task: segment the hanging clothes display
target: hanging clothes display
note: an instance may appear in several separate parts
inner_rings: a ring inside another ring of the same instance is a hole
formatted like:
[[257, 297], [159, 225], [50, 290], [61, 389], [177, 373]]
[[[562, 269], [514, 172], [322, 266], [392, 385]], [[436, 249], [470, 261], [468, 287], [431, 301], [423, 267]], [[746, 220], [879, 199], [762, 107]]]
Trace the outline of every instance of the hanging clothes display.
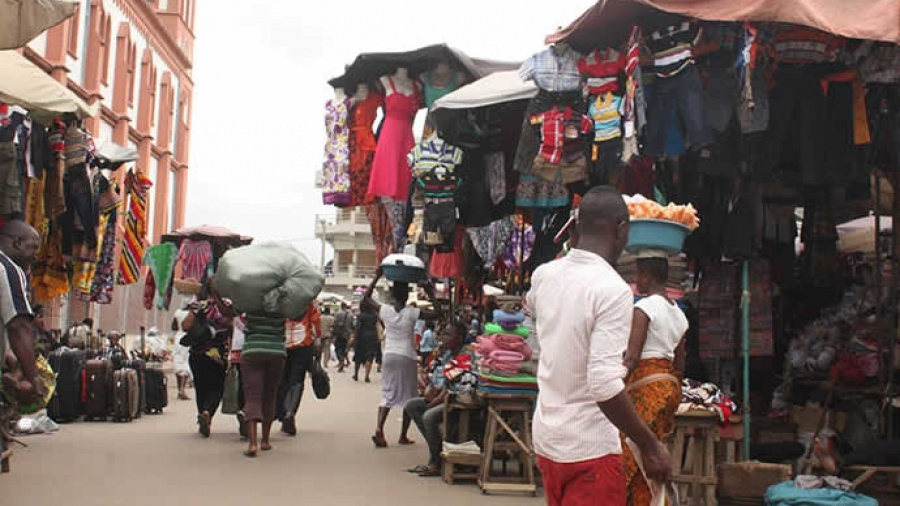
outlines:
[[385, 98], [385, 117], [378, 140], [368, 189], [368, 193], [378, 197], [386, 197], [396, 201], [407, 201], [411, 174], [407, 156], [415, 145], [412, 129], [421, 98], [416, 85], [412, 94], [408, 95], [398, 92], [391, 77], [388, 78], [392, 93]]
[[69, 282], [65, 260], [61, 251], [62, 239], [62, 230], [58, 223], [53, 221], [44, 234], [31, 277], [31, 284], [33, 288], [34, 300], [46, 302], [69, 292]]
[[127, 285], [135, 283], [139, 280], [140, 274], [139, 270], [144, 254], [147, 223], [147, 193], [153, 183], [142, 173], [129, 170], [126, 176], [126, 190], [128, 195], [127, 212], [125, 223], [125, 232], [122, 251], [118, 267], [117, 282], [121, 285]]
[[380, 265], [383, 259], [393, 252], [394, 242], [390, 219], [385, 208], [381, 202], [375, 202], [366, 205], [365, 209], [376, 251], [376, 265]]
[[184, 239], [181, 244], [178, 255], [178, 261], [181, 262], [182, 270], [182, 279], [199, 281], [203, 279], [209, 265], [212, 259], [212, 249], [209, 241], [195, 241], [188, 239]]
[[173, 243], [165, 243], [148, 247], [143, 257], [142, 264], [148, 266], [156, 283], [155, 298], [156, 305], [160, 309], [164, 309], [166, 296], [178, 256], [178, 249]]
[[459, 184], [457, 166], [462, 163], [463, 153], [461, 149], [438, 138], [434, 137], [418, 144], [409, 155], [409, 160], [416, 176], [416, 184], [424, 195], [424, 244], [430, 246], [437, 246], [439, 252], [446, 253], [452, 250], [454, 233], [456, 225], [456, 194]]
[[99, 255], [90, 292], [90, 301], [101, 304], [111, 304], [115, 281], [115, 257], [116, 233], [118, 214], [118, 206], [115, 206], [101, 217], [100, 231], [100, 240], [98, 245]]
[[365, 99], [357, 104], [352, 110], [349, 130], [350, 134], [350, 201], [349, 206], [358, 206], [369, 203], [371, 199], [368, 195], [368, 188], [372, 170], [372, 165], [377, 147], [376, 139], [372, 127], [379, 109], [384, 106], [384, 97], [381, 93], [369, 92]]
[[436, 251], [432, 256], [430, 264], [430, 275], [437, 278], [443, 278], [450, 279], [459, 277], [464, 274], [465, 261], [463, 254], [463, 247], [464, 241], [467, 235], [464, 228], [460, 226], [455, 229], [453, 248], [450, 252], [444, 253]]
[[511, 215], [502, 219], [495, 221], [484, 227], [474, 227], [467, 230], [471, 241], [484, 266], [488, 267], [492, 266], [503, 251], [512, 234], [516, 232], [516, 226], [514, 218]]
[[350, 158], [348, 118], [351, 102], [351, 98], [347, 97], [340, 101], [330, 100], [326, 103], [325, 125], [326, 131], [325, 160], [323, 164], [323, 199], [325, 204], [332, 204], [340, 206], [350, 205]]

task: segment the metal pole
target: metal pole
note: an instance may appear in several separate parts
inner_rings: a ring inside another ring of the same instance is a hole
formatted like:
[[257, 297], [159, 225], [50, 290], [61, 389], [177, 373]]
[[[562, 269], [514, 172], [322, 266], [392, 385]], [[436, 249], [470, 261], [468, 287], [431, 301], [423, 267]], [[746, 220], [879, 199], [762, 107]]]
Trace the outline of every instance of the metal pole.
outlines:
[[749, 462], [750, 456], [750, 378], [750, 368], [749, 364], [750, 356], [750, 301], [751, 297], [749, 289], [749, 261], [744, 260], [742, 267], [742, 327], [743, 369], [743, 419], [743, 459]]
[[323, 275], [325, 274], [325, 262], [326, 240], [326, 223], [325, 219], [320, 217], [319, 222], [321, 229], [322, 236], [321, 238], [320, 269]]

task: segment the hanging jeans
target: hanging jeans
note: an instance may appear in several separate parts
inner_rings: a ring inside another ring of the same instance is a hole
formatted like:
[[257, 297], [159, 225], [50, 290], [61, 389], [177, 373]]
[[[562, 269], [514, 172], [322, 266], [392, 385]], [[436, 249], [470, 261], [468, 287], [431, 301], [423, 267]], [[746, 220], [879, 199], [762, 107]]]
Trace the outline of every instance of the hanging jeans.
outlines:
[[425, 244], [431, 246], [435, 246], [438, 252], [443, 253], [450, 253], [453, 249], [453, 243], [456, 224], [456, 206], [453, 198], [426, 198], [425, 207], [424, 226]]
[[647, 154], [656, 157], [665, 155], [670, 125], [672, 107], [676, 107], [687, 133], [692, 149], [699, 149], [709, 144], [711, 140], [704, 113], [702, 89], [699, 72], [694, 64], [671, 77], [657, 79], [653, 96], [648, 113]]
[[276, 418], [280, 421], [295, 416], [299, 408], [304, 390], [307, 373], [312, 374], [315, 367], [314, 347], [310, 345], [287, 350], [287, 356], [284, 366], [280, 386], [278, 387], [276, 407]]
[[224, 364], [216, 361], [204, 354], [196, 354], [192, 353], [189, 360], [189, 364], [193, 377], [198, 414], [206, 412], [212, 417], [217, 411], [223, 395], [226, 369]]

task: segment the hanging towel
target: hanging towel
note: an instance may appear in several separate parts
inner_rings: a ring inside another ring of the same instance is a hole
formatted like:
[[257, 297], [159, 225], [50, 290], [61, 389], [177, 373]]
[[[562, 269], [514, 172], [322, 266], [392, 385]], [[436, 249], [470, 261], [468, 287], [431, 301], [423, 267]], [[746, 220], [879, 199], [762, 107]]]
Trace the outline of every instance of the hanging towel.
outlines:
[[178, 256], [178, 260], [182, 263], [182, 279], [191, 279], [199, 281], [203, 279], [206, 270], [212, 258], [211, 244], [207, 241], [194, 241], [187, 239], [182, 242]]
[[148, 266], [156, 282], [155, 300], [158, 308], [165, 309], [165, 301], [167, 292], [177, 258], [177, 248], [172, 242], [152, 246], [146, 250], [143, 259], [143, 265]]
[[128, 195], [128, 203], [122, 254], [119, 262], [118, 273], [118, 284], [123, 285], [135, 284], [139, 279], [140, 260], [144, 257], [147, 222], [147, 192], [153, 184], [143, 173], [130, 171], [126, 177], [126, 187]]

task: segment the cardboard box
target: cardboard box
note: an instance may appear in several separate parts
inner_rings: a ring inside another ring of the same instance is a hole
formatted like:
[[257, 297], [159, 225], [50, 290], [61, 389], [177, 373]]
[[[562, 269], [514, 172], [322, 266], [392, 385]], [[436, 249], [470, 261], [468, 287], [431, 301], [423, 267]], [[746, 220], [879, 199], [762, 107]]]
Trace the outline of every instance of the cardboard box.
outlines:
[[790, 480], [792, 475], [792, 468], [788, 465], [763, 463], [756, 461], [748, 461], [746, 462], [720, 464], [718, 468], [719, 476], [718, 492], [720, 497], [757, 498], [763, 497], [770, 486]]

